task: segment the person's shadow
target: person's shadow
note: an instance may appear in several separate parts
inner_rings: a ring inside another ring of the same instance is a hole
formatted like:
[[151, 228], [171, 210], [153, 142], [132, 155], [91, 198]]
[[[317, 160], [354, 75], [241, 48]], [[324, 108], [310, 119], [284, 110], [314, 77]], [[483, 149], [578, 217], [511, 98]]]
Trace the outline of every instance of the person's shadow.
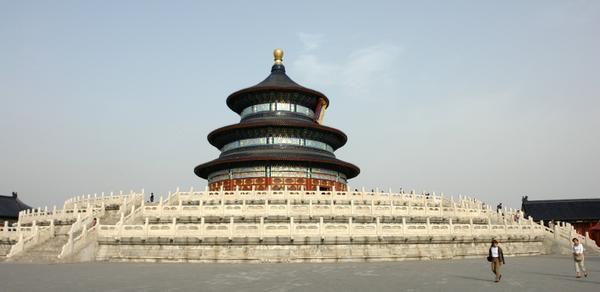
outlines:
[[539, 272], [531, 272], [529, 273], [534, 274], [546, 276], [550, 276], [564, 278], [570, 279], [574, 277], [575, 276], [560, 274], [543, 273]]
[[492, 282], [495, 280], [491, 279], [485, 279], [473, 277], [461, 275], [452, 275], [455, 277], [469, 280], [473, 280], [487, 282]]

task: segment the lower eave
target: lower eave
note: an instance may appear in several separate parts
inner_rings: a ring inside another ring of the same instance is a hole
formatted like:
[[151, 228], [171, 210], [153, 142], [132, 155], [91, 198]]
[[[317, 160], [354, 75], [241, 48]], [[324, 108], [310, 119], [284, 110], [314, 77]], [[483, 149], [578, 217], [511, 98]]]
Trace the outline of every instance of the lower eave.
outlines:
[[259, 157], [254, 156], [250, 157], [219, 158], [209, 162], [196, 166], [194, 169], [195, 174], [201, 178], [208, 179], [208, 175], [213, 172], [228, 168], [251, 164], [275, 162], [285, 162], [312, 165], [334, 170], [344, 173], [347, 177], [349, 179], [356, 177], [360, 173], [360, 169], [353, 164], [333, 158], [306, 156], [299, 156], [291, 157], [287, 156], [283, 157], [273, 156], [263, 156]]

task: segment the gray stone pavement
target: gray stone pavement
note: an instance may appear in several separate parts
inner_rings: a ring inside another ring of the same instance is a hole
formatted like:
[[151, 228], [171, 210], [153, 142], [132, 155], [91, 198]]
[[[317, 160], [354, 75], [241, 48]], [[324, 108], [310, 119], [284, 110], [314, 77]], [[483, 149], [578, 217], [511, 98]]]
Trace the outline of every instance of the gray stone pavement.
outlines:
[[483, 259], [387, 262], [264, 264], [159, 264], [113, 263], [61, 264], [55, 265], [0, 263], [0, 291], [207, 291], [546, 291], [600, 291], [600, 257], [586, 257], [586, 265], [590, 274], [588, 278], [575, 279], [572, 259], [567, 256], [540, 256], [532, 257], [507, 258], [507, 265], [503, 266], [503, 280], [499, 283], [495, 283], [488, 263]]

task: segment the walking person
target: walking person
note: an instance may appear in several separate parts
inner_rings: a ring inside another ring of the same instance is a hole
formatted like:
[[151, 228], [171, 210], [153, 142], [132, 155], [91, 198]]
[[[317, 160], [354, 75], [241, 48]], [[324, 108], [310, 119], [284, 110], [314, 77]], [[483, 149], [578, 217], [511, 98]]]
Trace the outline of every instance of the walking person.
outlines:
[[577, 278], [581, 278], [581, 272], [583, 272], [584, 276], [587, 277], [587, 272], [584, 265], [584, 250], [583, 246], [576, 237], [572, 239], [573, 243], [573, 256], [575, 265], [576, 277]]
[[154, 195], [155, 194], [151, 193], [150, 200], [151, 203], [154, 202]]
[[493, 241], [492, 239], [491, 245], [489, 249], [488, 261], [491, 262], [491, 267], [492, 271], [495, 275], [495, 282], [499, 282], [502, 276], [501, 273], [501, 265], [505, 264], [504, 257], [502, 249], [498, 245], [498, 241], [494, 239]]

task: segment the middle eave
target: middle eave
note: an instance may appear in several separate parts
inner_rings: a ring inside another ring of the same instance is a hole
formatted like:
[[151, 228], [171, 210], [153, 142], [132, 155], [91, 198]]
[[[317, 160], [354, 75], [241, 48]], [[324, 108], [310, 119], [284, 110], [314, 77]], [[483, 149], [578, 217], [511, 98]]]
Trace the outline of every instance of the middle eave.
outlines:
[[262, 130], [265, 132], [274, 132], [280, 128], [288, 131], [292, 130], [303, 135], [319, 136], [314, 138], [328, 144], [335, 149], [342, 147], [347, 141], [347, 136], [341, 131], [337, 129], [321, 125], [314, 122], [288, 119], [271, 119], [234, 124], [219, 128], [211, 132], [207, 137], [209, 142], [219, 150], [226, 144], [235, 140], [255, 136], [250, 134], [251, 131], [257, 131]]

